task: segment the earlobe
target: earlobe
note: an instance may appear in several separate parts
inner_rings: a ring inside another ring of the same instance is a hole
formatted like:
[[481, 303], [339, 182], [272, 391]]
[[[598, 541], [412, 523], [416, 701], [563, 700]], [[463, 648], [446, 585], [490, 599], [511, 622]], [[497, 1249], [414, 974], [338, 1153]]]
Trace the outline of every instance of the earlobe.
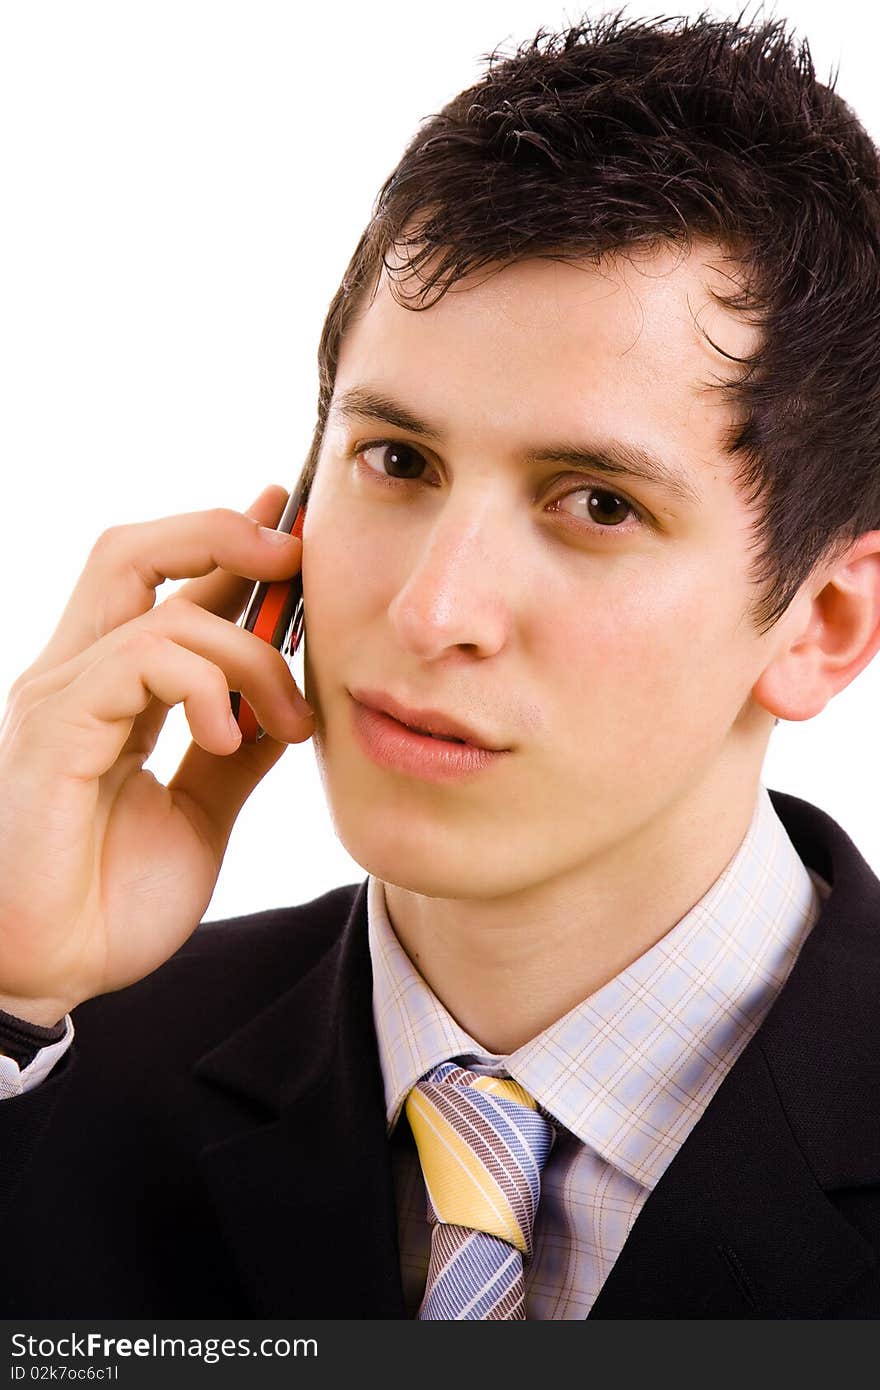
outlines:
[[780, 645], [752, 689], [754, 700], [775, 717], [796, 722], [813, 718], [870, 663], [880, 647], [880, 530], [863, 534], [834, 566], [813, 576], [805, 585], [780, 623]]
[[752, 690], [752, 696], [755, 702], [778, 720], [798, 722], [807, 720], [822, 712], [833, 694], [817, 687], [814, 673], [808, 665], [799, 660], [790, 652], [771, 662], [762, 673]]
[[792, 601], [770, 636], [769, 660], [752, 688], [752, 697], [755, 703], [779, 720], [798, 722], [812, 718], [823, 710], [830, 696], [821, 685], [817, 688], [815, 659], [821, 644], [822, 607], [817, 608], [817, 600], [805, 585]]

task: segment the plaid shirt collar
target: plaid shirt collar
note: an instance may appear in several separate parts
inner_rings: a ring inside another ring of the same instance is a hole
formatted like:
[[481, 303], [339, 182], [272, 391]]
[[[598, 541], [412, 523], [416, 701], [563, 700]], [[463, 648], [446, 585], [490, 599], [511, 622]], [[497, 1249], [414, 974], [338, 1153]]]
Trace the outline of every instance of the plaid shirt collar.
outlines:
[[509, 1056], [490, 1055], [451, 1016], [410, 961], [395, 934], [388, 915], [383, 882], [369, 875], [367, 900], [369, 943], [373, 973], [373, 1012], [384, 1084], [388, 1133], [393, 1131], [410, 1088], [436, 1063], [451, 1058], [482, 1072], [511, 1075], [524, 1086], [555, 1121], [633, 1180], [652, 1188], [776, 999], [819, 912], [829, 886], [802, 863], [762, 784], [750, 826], [734, 858], [697, 904], [668, 933], [609, 982]]

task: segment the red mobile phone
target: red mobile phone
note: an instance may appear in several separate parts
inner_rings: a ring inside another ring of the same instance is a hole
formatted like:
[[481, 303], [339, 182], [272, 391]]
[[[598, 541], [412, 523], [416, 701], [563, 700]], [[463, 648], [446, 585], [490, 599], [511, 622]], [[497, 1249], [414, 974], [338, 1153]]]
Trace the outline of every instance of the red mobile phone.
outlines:
[[[300, 570], [292, 579], [279, 582], [257, 582], [238, 625], [268, 641], [286, 656], [294, 656], [303, 637], [304, 623], [302, 574]], [[229, 696], [232, 712], [241, 730], [243, 743], [254, 743], [262, 739], [264, 733], [252, 709], [238, 691], [232, 691]], [[275, 529], [302, 537], [305, 508], [301, 501], [302, 485], [298, 484], [291, 494]]]

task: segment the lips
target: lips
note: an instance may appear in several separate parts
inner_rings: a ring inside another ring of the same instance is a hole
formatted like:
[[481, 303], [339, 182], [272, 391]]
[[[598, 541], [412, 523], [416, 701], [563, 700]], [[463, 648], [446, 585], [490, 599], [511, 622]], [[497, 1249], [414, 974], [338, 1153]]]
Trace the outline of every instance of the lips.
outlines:
[[434, 737], [457, 741], [474, 747], [495, 751], [505, 751], [505, 746], [489, 734], [437, 709], [418, 709], [405, 705], [386, 692], [373, 690], [352, 689], [350, 692], [354, 699], [367, 707], [387, 714], [409, 728]]

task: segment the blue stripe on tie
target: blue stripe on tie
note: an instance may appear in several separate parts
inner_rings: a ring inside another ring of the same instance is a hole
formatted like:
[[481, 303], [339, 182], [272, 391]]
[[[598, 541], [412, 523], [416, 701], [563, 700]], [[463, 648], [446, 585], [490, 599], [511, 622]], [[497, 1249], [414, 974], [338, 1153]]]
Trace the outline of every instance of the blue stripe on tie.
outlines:
[[[521, 1262], [514, 1246], [481, 1232], [478, 1239], [469, 1238], [456, 1254], [432, 1288], [423, 1310], [422, 1317], [451, 1320], [480, 1320], [510, 1289], [520, 1275]], [[463, 1293], [470, 1289], [470, 1297], [481, 1295], [466, 1315], [458, 1311], [471, 1300]]]
[[528, 1181], [532, 1199], [532, 1207], [536, 1209], [540, 1196], [541, 1170], [551, 1148], [552, 1132], [541, 1115], [503, 1097], [481, 1092], [464, 1092], [470, 1102], [473, 1095], [491, 1096], [494, 1108], [491, 1118], [486, 1113], [486, 1109], [477, 1102], [473, 1107], [487, 1118], [509, 1149], [515, 1161]]

